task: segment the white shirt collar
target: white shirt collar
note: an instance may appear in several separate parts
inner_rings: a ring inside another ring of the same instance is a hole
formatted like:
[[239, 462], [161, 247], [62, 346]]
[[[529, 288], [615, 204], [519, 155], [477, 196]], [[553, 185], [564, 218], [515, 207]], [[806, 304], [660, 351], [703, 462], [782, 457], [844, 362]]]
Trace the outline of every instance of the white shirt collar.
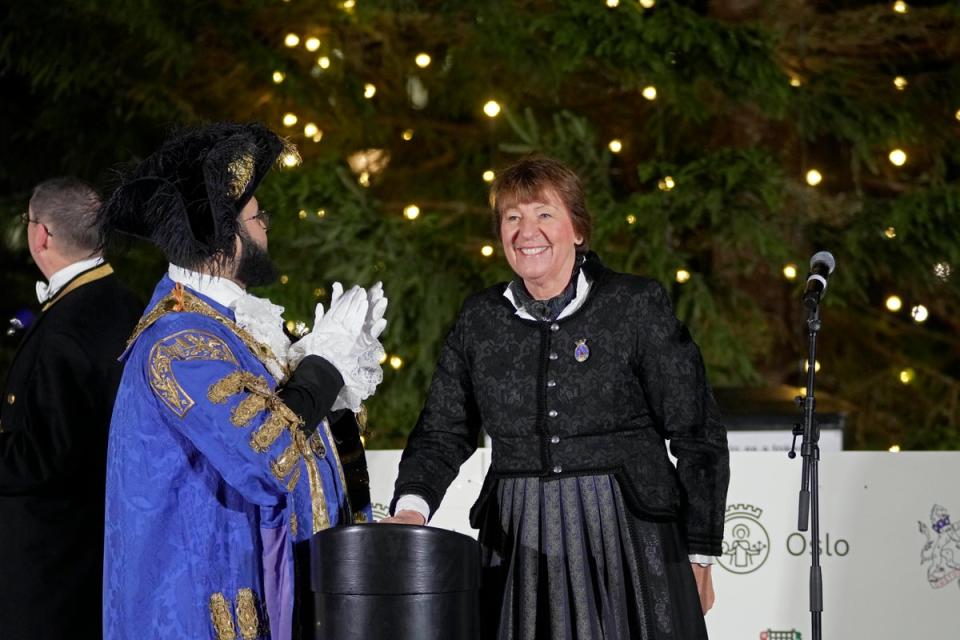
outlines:
[[36, 284], [36, 292], [39, 303], [44, 304], [55, 296], [63, 286], [79, 274], [83, 272], [96, 267], [104, 263], [103, 256], [96, 256], [75, 262], [57, 271], [50, 277], [49, 282], [38, 281]]
[[186, 269], [177, 265], [169, 264], [168, 275], [174, 282], [178, 282], [226, 307], [231, 308], [238, 299], [246, 295], [246, 291], [238, 284], [226, 278], [206, 274]]
[[[577, 294], [566, 307], [562, 310], [557, 319], [561, 319], [567, 317], [575, 312], [582, 306], [586, 299], [592, 284], [581, 268], [579, 273], [577, 285]], [[529, 320], [535, 320], [532, 316], [523, 309], [518, 307], [517, 303], [509, 286], [505, 290], [503, 294], [511, 303], [516, 310], [515, 313], [518, 317]]]

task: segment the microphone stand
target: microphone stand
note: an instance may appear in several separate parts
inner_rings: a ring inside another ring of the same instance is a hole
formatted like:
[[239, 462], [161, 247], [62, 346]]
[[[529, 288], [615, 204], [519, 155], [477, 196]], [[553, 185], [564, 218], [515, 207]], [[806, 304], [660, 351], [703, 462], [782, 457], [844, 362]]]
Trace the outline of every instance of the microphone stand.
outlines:
[[814, 393], [816, 366], [816, 338], [821, 326], [819, 304], [819, 298], [803, 300], [807, 309], [808, 347], [806, 397], [797, 396], [796, 401], [802, 412], [802, 423], [794, 425], [792, 446], [788, 455], [791, 459], [796, 457], [796, 437], [802, 436], [800, 451], [802, 458], [802, 475], [799, 496], [799, 507], [798, 530], [802, 532], [807, 530], [809, 520], [810, 526], [811, 563], [809, 579], [812, 640], [822, 640], [823, 583], [820, 562], [820, 537], [818, 467], [820, 456], [819, 441], [820, 431], [815, 416], [815, 398]]

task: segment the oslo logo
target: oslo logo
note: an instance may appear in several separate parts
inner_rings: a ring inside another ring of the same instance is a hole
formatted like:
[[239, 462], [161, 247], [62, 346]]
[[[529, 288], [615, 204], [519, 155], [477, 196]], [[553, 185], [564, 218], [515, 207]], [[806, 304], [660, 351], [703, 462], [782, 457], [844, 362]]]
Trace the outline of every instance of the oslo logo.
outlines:
[[[960, 578], [960, 525], [951, 522], [949, 514], [945, 508], [939, 505], [933, 505], [930, 516], [930, 528], [923, 521], [918, 521], [919, 529], [926, 537], [926, 541], [921, 551], [921, 565], [930, 564], [927, 568], [927, 580], [931, 587], [936, 589], [941, 588]], [[931, 528], [936, 535], [931, 534]]]
[[770, 544], [769, 535], [759, 520], [762, 514], [762, 509], [746, 504], [732, 504], [727, 506], [725, 524], [724, 539], [719, 564], [732, 573], [741, 574], [751, 573], [763, 565], [769, 556]]

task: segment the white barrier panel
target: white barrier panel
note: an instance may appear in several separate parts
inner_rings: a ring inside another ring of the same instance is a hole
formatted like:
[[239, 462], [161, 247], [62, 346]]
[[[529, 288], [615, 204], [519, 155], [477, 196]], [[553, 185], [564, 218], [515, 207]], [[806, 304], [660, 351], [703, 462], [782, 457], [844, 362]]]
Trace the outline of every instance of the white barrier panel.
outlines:
[[[960, 523], [954, 523], [950, 516], [960, 514], [960, 453], [824, 452], [820, 467], [822, 564], [824, 581], [823, 637], [829, 640], [960, 638]], [[809, 536], [796, 531], [801, 460], [790, 461], [781, 453], [732, 453], [723, 555], [713, 572], [718, 605], [706, 616], [711, 640], [807, 640], [811, 639], [809, 605]], [[478, 494], [489, 459], [489, 451], [481, 448], [463, 467], [431, 525], [476, 535], [467, 522], [467, 512]], [[374, 511], [382, 517], [391, 498], [399, 456], [397, 451], [368, 451]]]

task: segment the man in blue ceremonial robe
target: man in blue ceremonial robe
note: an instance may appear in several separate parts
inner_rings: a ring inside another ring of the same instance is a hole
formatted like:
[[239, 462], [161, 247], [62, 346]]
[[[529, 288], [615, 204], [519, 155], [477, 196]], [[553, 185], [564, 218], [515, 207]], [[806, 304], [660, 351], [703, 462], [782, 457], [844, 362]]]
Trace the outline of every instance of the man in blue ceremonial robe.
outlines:
[[308, 541], [313, 534], [328, 527], [370, 520], [369, 492], [355, 413], [381, 380], [379, 335], [385, 326], [386, 299], [379, 284], [368, 291], [334, 285], [329, 310], [318, 305], [313, 331], [293, 343], [283, 331], [283, 308], [249, 294], [245, 288], [271, 282], [275, 275], [267, 250], [268, 213], [260, 208], [253, 192], [278, 158], [296, 150], [260, 125], [218, 124], [176, 133], [159, 150], [131, 170], [100, 213], [105, 243], [117, 233], [145, 237], [161, 248], [170, 262], [124, 352], [125, 366], [113, 414], [108, 452], [104, 581], [104, 637], [109, 638], [213, 638], [218, 640], [311, 637]]

